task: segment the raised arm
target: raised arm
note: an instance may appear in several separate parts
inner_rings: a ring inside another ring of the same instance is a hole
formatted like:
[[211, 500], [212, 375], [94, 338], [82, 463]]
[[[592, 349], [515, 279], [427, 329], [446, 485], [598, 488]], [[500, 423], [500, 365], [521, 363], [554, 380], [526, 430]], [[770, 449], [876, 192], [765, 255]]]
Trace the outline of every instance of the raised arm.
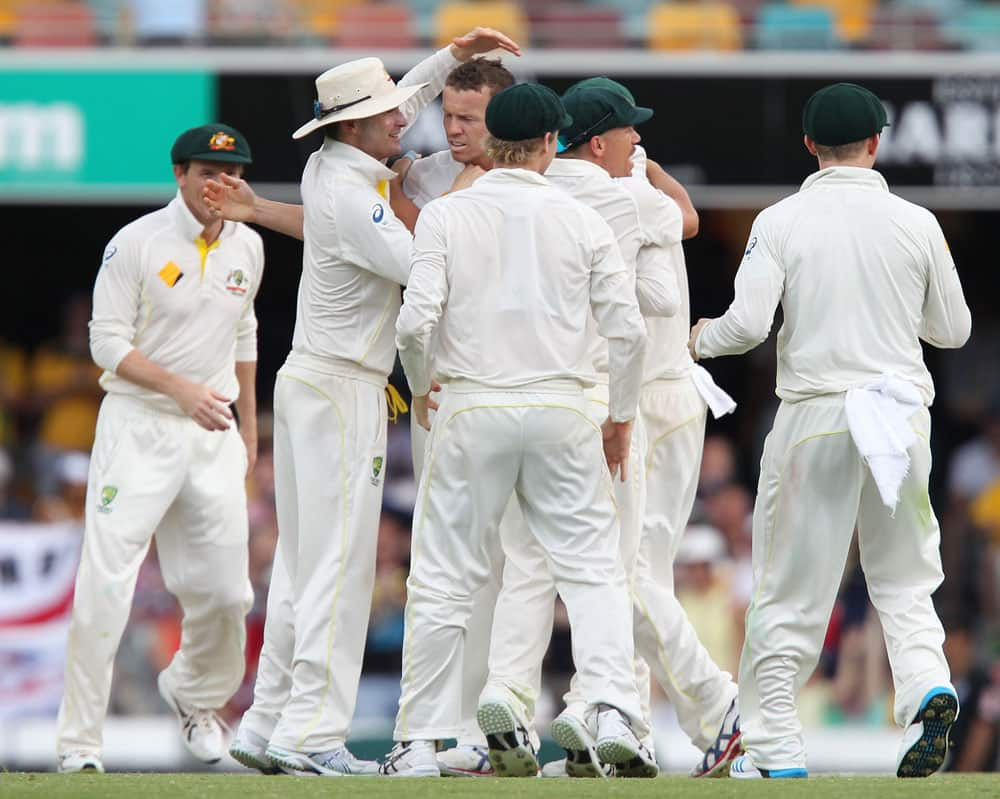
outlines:
[[699, 217], [684, 186], [670, 175], [656, 162], [647, 158], [646, 163], [646, 172], [647, 178], [652, 186], [661, 191], [676, 202], [682, 212], [683, 222], [683, 238], [688, 239], [697, 235], [699, 228]]

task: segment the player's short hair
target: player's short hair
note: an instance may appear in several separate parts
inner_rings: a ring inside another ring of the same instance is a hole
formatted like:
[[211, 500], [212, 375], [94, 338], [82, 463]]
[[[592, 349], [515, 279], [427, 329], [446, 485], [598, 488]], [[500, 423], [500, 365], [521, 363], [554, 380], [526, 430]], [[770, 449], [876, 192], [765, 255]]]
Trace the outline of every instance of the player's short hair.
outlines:
[[478, 91], [485, 87], [489, 89], [492, 96], [515, 84], [514, 75], [503, 66], [499, 58], [480, 58], [471, 58], [451, 71], [446, 80], [445, 86], [460, 91]]
[[867, 146], [868, 138], [865, 139], [836, 146], [815, 144], [817, 153], [823, 161], [842, 161], [853, 160], [863, 155]]
[[498, 139], [488, 134], [486, 141], [486, 153], [493, 161], [507, 165], [517, 165], [525, 163], [532, 157], [538, 154], [544, 146], [544, 137], [515, 141], [510, 141]]

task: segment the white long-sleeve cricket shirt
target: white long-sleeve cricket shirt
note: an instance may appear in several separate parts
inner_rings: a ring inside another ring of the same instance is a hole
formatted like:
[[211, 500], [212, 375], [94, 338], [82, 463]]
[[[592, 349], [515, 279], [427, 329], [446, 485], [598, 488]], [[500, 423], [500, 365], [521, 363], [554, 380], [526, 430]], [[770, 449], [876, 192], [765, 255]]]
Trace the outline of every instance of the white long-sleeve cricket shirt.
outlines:
[[824, 169], [806, 179], [799, 192], [762, 211], [754, 222], [735, 284], [735, 299], [726, 313], [703, 328], [695, 345], [700, 358], [745, 352], [767, 338], [778, 302], [783, 306], [784, 322], [777, 337], [777, 396], [789, 402], [866, 385], [887, 372], [916, 384], [926, 405], [933, 403], [934, 385], [922, 357], [920, 340], [944, 349], [963, 346], [971, 331], [971, 318], [952, 257], [938, 222], [931, 212], [891, 194], [881, 174], [866, 168], [837, 166]]
[[521, 169], [494, 169], [467, 189], [428, 203], [418, 220], [411, 273], [397, 327], [397, 346], [414, 395], [427, 394], [431, 382], [430, 357], [433, 336], [436, 373], [444, 380], [466, 379], [495, 388], [511, 388], [548, 380], [575, 379], [586, 386], [597, 378], [589, 359], [586, 329], [592, 312], [601, 334], [609, 340], [610, 413], [617, 422], [635, 417], [646, 333], [635, 294], [612, 232], [598, 214], [534, 172]]

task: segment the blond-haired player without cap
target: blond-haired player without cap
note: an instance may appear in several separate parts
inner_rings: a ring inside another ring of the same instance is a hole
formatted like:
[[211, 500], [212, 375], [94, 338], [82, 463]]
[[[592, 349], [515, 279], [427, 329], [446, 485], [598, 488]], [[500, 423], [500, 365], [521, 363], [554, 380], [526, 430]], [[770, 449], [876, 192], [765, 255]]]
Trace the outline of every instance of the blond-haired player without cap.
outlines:
[[[437, 776], [435, 741], [458, 734], [461, 714], [459, 695], [464, 637], [474, 595], [488, 575], [483, 539], [494, 535], [512, 494], [518, 497], [529, 527], [545, 548], [571, 620], [582, 695], [601, 718], [595, 733], [609, 756], [639, 745], [631, 724], [643, 724], [633, 669], [631, 635], [621, 620], [631, 618], [630, 602], [618, 551], [618, 530], [600, 429], [587, 415], [584, 387], [593, 381], [586, 359], [586, 329], [592, 312], [610, 345], [610, 415], [603, 428], [608, 463], [625, 477], [631, 428], [637, 406], [645, 333], [640, 311], [610, 228], [596, 213], [547, 183], [542, 174], [556, 153], [556, 131], [570, 122], [556, 94], [538, 84], [521, 84], [494, 96], [487, 111], [495, 168], [469, 188], [425, 206], [417, 227], [411, 277], [397, 327], [397, 342], [413, 395], [416, 419], [426, 427], [432, 338], [437, 372], [450, 386], [434, 421], [415, 513], [404, 647], [402, 693], [394, 736], [397, 744], [382, 767], [385, 774], [403, 776]], [[508, 701], [483, 694], [477, 717], [492, 749], [507, 751], [493, 762], [498, 771], [529, 777], [538, 771], [523, 719]]]
[[799, 192], [762, 211], [755, 220], [735, 282], [735, 300], [722, 318], [698, 321], [689, 338], [694, 358], [744, 353], [766, 339], [779, 301], [785, 318], [777, 339], [777, 394], [782, 399], [764, 449], [753, 522], [753, 588], [740, 667], [740, 710], [746, 754], [733, 761], [731, 774], [738, 777], [806, 777], [806, 748], [795, 708], [796, 696], [815, 668], [856, 524], [866, 584], [882, 625], [894, 681], [896, 722], [905, 728], [896, 774], [902, 777], [925, 777], [942, 766], [958, 704], [942, 648], [944, 634], [930, 597], [942, 580], [939, 529], [928, 496], [930, 414], [935, 387], [922, 358], [921, 341], [943, 348], [962, 347], [970, 334], [971, 320], [953, 260], [934, 214], [891, 194], [882, 176], [873, 169], [887, 115], [878, 97], [858, 85], [841, 83], [823, 88], [809, 99], [802, 114], [806, 146], [821, 168], [805, 180]]
[[[248, 572], [248, 530], [245, 479], [256, 458], [256, 320], [253, 305], [265, 264], [260, 236], [249, 228], [214, 217], [201, 198], [204, 182], [223, 173], [238, 176], [252, 158], [243, 134], [220, 123], [191, 129], [179, 135], [171, 152], [178, 192], [170, 204], [125, 226], [109, 242], [96, 280], [90, 334], [92, 357], [105, 371], [100, 381], [107, 393], [101, 405], [89, 473], [84, 544], [77, 578], [66, 659], [65, 694], [59, 711], [57, 748], [60, 772], [101, 771], [102, 726], [110, 695], [113, 662], [127, 619], [138, 573], [154, 534], [165, 585], [177, 598], [183, 612], [180, 648], [158, 679], [159, 692], [181, 722], [183, 743], [200, 761], [215, 762], [224, 754], [224, 738], [216, 713], [238, 689], [244, 674], [245, 615], [253, 602]], [[235, 403], [239, 419], [238, 431], [229, 404]]]

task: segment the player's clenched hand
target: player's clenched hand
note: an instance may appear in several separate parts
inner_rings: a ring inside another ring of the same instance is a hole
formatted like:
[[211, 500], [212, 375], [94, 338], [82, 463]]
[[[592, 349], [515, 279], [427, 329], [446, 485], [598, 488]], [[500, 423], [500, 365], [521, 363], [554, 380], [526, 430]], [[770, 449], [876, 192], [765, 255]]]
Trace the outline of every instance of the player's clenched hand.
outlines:
[[207, 180], [203, 190], [203, 198], [206, 204], [215, 215], [231, 221], [248, 222], [255, 222], [255, 205], [257, 197], [255, 193], [246, 181], [220, 172], [219, 180], [211, 179]]
[[699, 357], [695, 349], [698, 338], [703, 329], [712, 320], [707, 318], [700, 318], [697, 323], [693, 326], [691, 330], [688, 344], [688, 348], [691, 356], [694, 361], [698, 361]]
[[609, 416], [601, 426], [605, 457], [613, 479], [620, 473], [621, 482], [625, 482], [627, 478], [627, 464], [631, 441], [632, 421], [622, 422], [613, 422]]
[[233, 417], [229, 407], [231, 400], [206, 386], [182, 379], [173, 393], [172, 397], [184, 413], [205, 429], [211, 431], [222, 431], [228, 429]]
[[422, 395], [412, 397], [411, 410], [415, 419], [420, 426], [429, 431], [431, 427], [429, 412], [429, 403], [430, 405], [429, 395]]
[[518, 56], [522, 55], [519, 45], [504, 34], [494, 29], [486, 27], [477, 27], [465, 35], [453, 39], [452, 48], [452, 54], [458, 61], [465, 61], [476, 55], [490, 52], [499, 48]]

